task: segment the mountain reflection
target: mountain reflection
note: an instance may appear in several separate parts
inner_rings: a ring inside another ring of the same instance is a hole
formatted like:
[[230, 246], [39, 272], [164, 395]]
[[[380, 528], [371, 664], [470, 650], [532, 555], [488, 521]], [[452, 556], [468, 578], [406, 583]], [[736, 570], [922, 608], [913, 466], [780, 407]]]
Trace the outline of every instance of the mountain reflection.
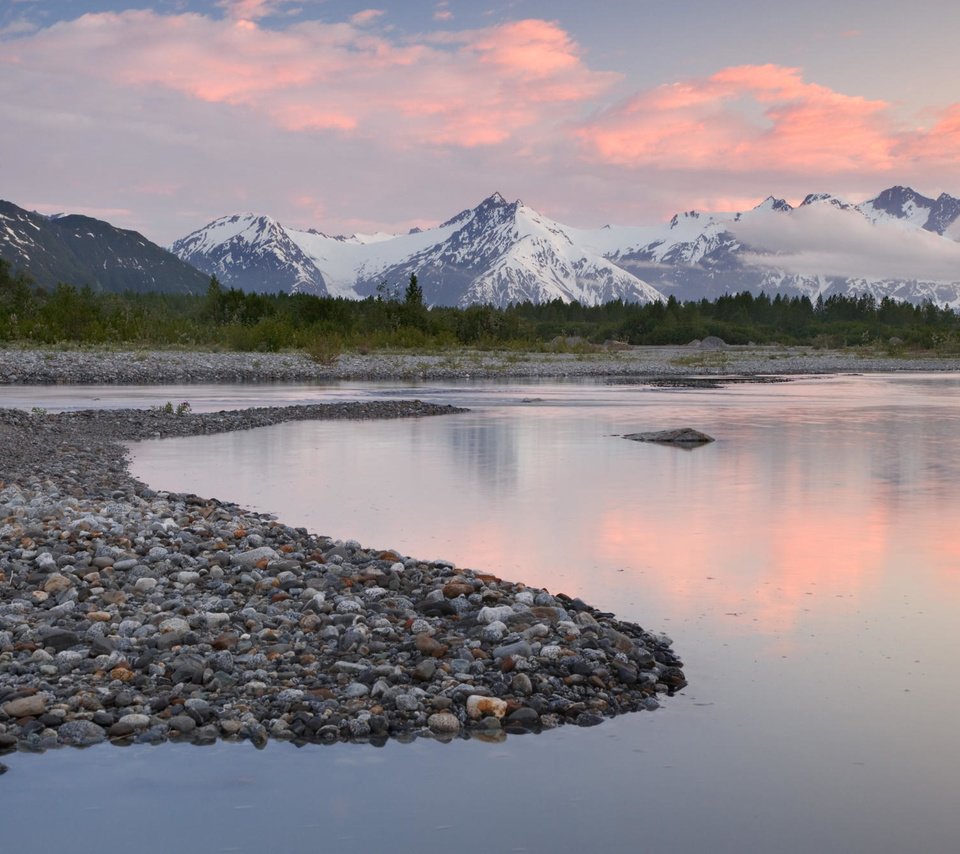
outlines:
[[516, 487], [519, 474], [519, 437], [522, 427], [516, 421], [493, 417], [480, 422], [470, 419], [462, 419], [453, 424], [448, 424], [444, 434], [445, 444], [453, 464], [462, 471], [462, 475], [467, 481], [495, 492], [508, 491]]
[[[461, 415], [401, 422], [301, 423], [223, 436], [142, 443], [136, 452], [135, 472], [154, 486], [219, 495], [275, 513], [291, 524], [430, 559], [441, 557], [586, 599], [602, 608], [664, 628], [672, 621], [695, 622], [715, 636], [800, 633], [854, 618], [865, 601], [891, 609], [891, 579], [911, 572], [911, 591], [918, 596], [958, 598], [960, 551], [950, 530], [960, 508], [960, 439], [953, 428], [960, 405], [960, 386], [873, 377], [686, 393], [635, 393], [629, 389], [607, 388], [607, 404], [479, 408]], [[624, 433], [690, 424], [718, 439], [693, 455], [619, 438]]]

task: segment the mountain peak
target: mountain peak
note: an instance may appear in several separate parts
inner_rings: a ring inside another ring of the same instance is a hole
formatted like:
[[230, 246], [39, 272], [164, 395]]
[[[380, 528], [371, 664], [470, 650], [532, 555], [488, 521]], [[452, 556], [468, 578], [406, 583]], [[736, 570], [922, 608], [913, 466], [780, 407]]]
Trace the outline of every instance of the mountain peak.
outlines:
[[756, 210], [771, 210], [785, 212], [792, 210], [793, 208], [786, 200], [770, 195], [762, 202], [753, 209]]
[[869, 202], [873, 208], [897, 217], [904, 217], [906, 213], [906, 207], [911, 204], [915, 207], [929, 208], [934, 204], [933, 200], [926, 197], [909, 187], [897, 185], [884, 190]]
[[700, 219], [700, 213], [693, 209], [688, 211], [684, 211], [680, 213], [674, 214], [669, 223], [669, 227], [672, 229], [676, 228], [682, 220], [696, 219]]
[[828, 193], [813, 193], [807, 195], [801, 203], [799, 207], [807, 207], [813, 205], [826, 204], [845, 211], [852, 209], [852, 205]]

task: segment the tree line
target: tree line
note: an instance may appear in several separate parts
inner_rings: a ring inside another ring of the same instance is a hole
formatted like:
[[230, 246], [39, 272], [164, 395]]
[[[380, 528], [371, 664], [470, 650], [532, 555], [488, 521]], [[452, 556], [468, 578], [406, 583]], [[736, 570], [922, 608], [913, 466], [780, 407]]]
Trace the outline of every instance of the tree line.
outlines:
[[740, 293], [682, 303], [674, 298], [642, 305], [616, 301], [592, 307], [558, 300], [542, 304], [522, 303], [501, 308], [478, 304], [463, 308], [424, 306], [422, 288], [413, 274], [404, 292], [383, 290], [378, 295], [361, 300], [296, 294], [260, 294], [225, 287], [213, 276], [204, 295], [104, 293], [66, 284], [43, 290], [0, 258], [0, 343], [40, 345], [72, 344], [212, 348], [246, 351], [272, 351], [291, 348], [305, 349], [320, 357], [347, 349], [482, 347], [540, 348], [582, 342], [584, 347], [616, 340], [627, 344], [672, 345], [716, 335], [731, 344], [813, 344], [825, 346], [881, 345], [891, 347], [960, 351], [960, 317], [955, 310], [930, 303], [915, 305], [885, 297], [879, 300], [868, 294], [822, 298]]

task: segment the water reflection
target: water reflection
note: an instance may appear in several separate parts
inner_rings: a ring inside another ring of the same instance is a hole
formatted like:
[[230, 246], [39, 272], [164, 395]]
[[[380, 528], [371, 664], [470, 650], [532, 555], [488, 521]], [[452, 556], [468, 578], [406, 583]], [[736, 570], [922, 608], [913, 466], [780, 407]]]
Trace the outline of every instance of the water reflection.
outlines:
[[[903, 553], [933, 568], [949, 563], [957, 550], [942, 523], [958, 511], [956, 436], [952, 430], [960, 397], [957, 383], [892, 383], [889, 389], [908, 398], [877, 405], [882, 387], [874, 377], [851, 389], [850, 378], [803, 386], [737, 387], [732, 390], [635, 395], [620, 389], [592, 389], [590, 406], [496, 406], [463, 415], [423, 421], [291, 424], [252, 432], [143, 444], [137, 451], [137, 472], [155, 485], [233, 497], [317, 530], [425, 556], [441, 556], [592, 600], [640, 619], [688, 618], [704, 609], [720, 613], [716, 631], [782, 633], [796, 629], [815, 596], [841, 611], [854, 606]], [[620, 433], [692, 423], [718, 438], [694, 454], [616, 438]], [[595, 406], [594, 397], [609, 393], [609, 406]]]
[[464, 469], [463, 476], [467, 482], [473, 482], [495, 494], [516, 491], [519, 472], [520, 443], [519, 426], [514, 420], [506, 420], [495, 426], [488, 422], [467, 421], [459, 425], [459, 429], [448, 431], [445, 446], [449, 452], [452, 465]]

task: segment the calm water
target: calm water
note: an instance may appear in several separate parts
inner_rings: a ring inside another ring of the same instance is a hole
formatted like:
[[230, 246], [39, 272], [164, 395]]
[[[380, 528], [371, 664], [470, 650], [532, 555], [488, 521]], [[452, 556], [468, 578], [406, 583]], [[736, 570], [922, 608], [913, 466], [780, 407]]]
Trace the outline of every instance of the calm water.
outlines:
[[[855, 852], [956, 852], [960, 836], [960, 744], [956, 727], [960, 586], [960, 376], [831, 378], [703, 391], [657, 390], [630, 385], [419, 386], [413, 394], [473, 407], [465, 415], [401, 422], [299, 423], [227, 435], [141, 443], [134, 448], [134, 472], [155, 487], [230, 498], [324, 533], [427, 558], [443, 557], [573, 595], [673, 637], [691, 685], [656, 712], [624, 716], [592, 729], [568, 728], [489, 745], [480, 741], [296, 748], [286, 744], [99, 748], [4, 757], [12, 771], [0, 780], [4, 842], [21, 851], [432, 851]], [[351, 385], [330, 388], [271, 386], [109, 390], [114, 399], [189, 399], [195, 409], [412, 393], [409, 388]], [[616, 433], [692, 425], [719, 439], [691, 452], [624, 441]], [[94, 388], [31, 401], [15, 405], [71, 408], [102, 395]]]

